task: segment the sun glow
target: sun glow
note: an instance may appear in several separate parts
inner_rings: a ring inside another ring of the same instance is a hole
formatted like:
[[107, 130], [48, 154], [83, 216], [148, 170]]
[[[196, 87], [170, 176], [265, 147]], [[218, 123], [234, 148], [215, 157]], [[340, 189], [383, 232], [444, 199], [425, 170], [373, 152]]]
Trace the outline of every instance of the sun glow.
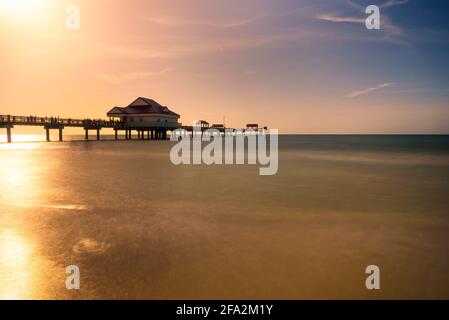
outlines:
[[0, 0], [0, 13], [10, 14], [17, 15], [29, 15], [41, 9], [44, 4], [45, 0]]

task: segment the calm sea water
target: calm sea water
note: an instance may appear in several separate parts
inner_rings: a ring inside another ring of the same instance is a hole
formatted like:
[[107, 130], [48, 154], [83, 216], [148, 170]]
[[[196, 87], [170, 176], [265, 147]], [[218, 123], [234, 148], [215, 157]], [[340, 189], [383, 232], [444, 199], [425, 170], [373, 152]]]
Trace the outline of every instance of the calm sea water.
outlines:
[[[50, 299], [125, 298], [192, 299], [231, 298], [235, 299], [284, 298], [449, 298], [449, 136], [281, 136], [279, 171], [276, 176], [258, 176], [258, 166], [173, 166], [169, 159], [170, 141], [121, 141], [0, 144], [0, 299]], [[372, 264], [381, 267], [381, 290], [374, 292], [365, 289], [365, 267]], [[65, 288], [65, 267], [78, 264], [81, 271], [81, 291], [70, 291]]]

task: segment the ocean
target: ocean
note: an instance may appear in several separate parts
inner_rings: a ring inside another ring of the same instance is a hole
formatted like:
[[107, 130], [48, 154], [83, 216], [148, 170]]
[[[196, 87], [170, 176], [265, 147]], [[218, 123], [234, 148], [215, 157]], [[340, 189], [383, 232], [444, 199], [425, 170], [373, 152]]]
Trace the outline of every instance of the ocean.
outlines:
[[[273, 176], [259, 176], [259, 166], [251, 165], [208, 166], [204, 165], [172, 165], [168, 154], [173, 143], [168, 141], [74, 141], [61, 143], [27, 142], [0, 145], [0, 299], [339, 299], [449, 299], [449, 136], [328, 136], [286, 135], [279, 138], [279, 172]], [[379, 266], [381, 273], [381, 290], [366, 290], [366, 268], [369, 264]], [[80, 290], [67, 290], [65, 283], [69, 264], [78, 266], [81, 274]], [[81, 137], [65, 137], [70, 141]]]

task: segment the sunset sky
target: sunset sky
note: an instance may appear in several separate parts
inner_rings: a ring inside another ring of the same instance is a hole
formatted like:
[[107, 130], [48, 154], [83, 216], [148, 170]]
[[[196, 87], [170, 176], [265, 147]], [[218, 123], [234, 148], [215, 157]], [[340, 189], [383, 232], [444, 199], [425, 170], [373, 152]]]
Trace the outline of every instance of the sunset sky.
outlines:
[[[0, 0], [0, 114], [106, 118], [106, 112], [114, 106], [125, 106], [139, 96], [152, 98], [180, 114], [182, 123], [188, 124], [197, 119], [205, 119], [212, 123], [222, 123], [225, 116], [227, 126], [240, 127], [253, 122], [280, 129], [282, 133], [449, 133], [449, 2], [445, 0], [386, 0], [382, 1], [334, 0], [152, 0]], [[367, 30], [363, 22], [367, 15], [363, 12], [369, 3], [381, 6], [381, 31]], [[81, 8], [81, 30], [65, 29], [66, 7], [71, 2]]]

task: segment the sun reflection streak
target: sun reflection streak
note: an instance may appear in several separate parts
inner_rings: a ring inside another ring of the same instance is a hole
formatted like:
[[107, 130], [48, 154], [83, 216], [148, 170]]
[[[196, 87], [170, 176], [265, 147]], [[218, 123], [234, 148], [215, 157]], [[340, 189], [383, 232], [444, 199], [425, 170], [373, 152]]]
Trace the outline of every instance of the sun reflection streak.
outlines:
[[[0, 134], [0, 148], [4, 148], [13, 149], [19, 147], [24, 148], [34, 148], [31, 146], [31, 142], [44, 142], [45, 140], [45, 136], [36, 134], [14, 134], [12, 135], [12, 139], [13, 143], [9, 144], [6, 143], [7, 139], [6, 135], [4, 135]], [[23, 145], [27, 146], [23, 147]], [[16, 143], [21, 143], [19, 144]]]
[[[11, 202], [17, 203], [18, 201], [33, 195], [32, 177], [36, 169], [36, 166], [32, 159], [25, 153], [36, 147], [31, 144], [20, 144], [22, 145], [13, 147], [2, 145], [0, 147], [0, 204], [7, 204]], [[5, 153], [4, 157], [2, 153]]]
[[35, 236], [29, 223], [29, 211], [17, 209], [11, 209], [11, 205], [15, 205], [32, 201], [41, 200], [36, 175], [41, 168], [36, 160], [34, 149], [39, 148], [39, 144], [23, 143], [10, 145], [4, 144], [0, 145], [0, 245], [0, 300], [31, 299], [38, 280], [38, 274], [41, 270], [42, 260], [35, 244]]
[[32, 247], [27, 241], [13, 230], [5, 230], [0, 235], [0, 300], [23, 299], [27, 299], [30, 291], [28, 286], [30, 282], [31, 272], [29, 268], [32, 255]]

